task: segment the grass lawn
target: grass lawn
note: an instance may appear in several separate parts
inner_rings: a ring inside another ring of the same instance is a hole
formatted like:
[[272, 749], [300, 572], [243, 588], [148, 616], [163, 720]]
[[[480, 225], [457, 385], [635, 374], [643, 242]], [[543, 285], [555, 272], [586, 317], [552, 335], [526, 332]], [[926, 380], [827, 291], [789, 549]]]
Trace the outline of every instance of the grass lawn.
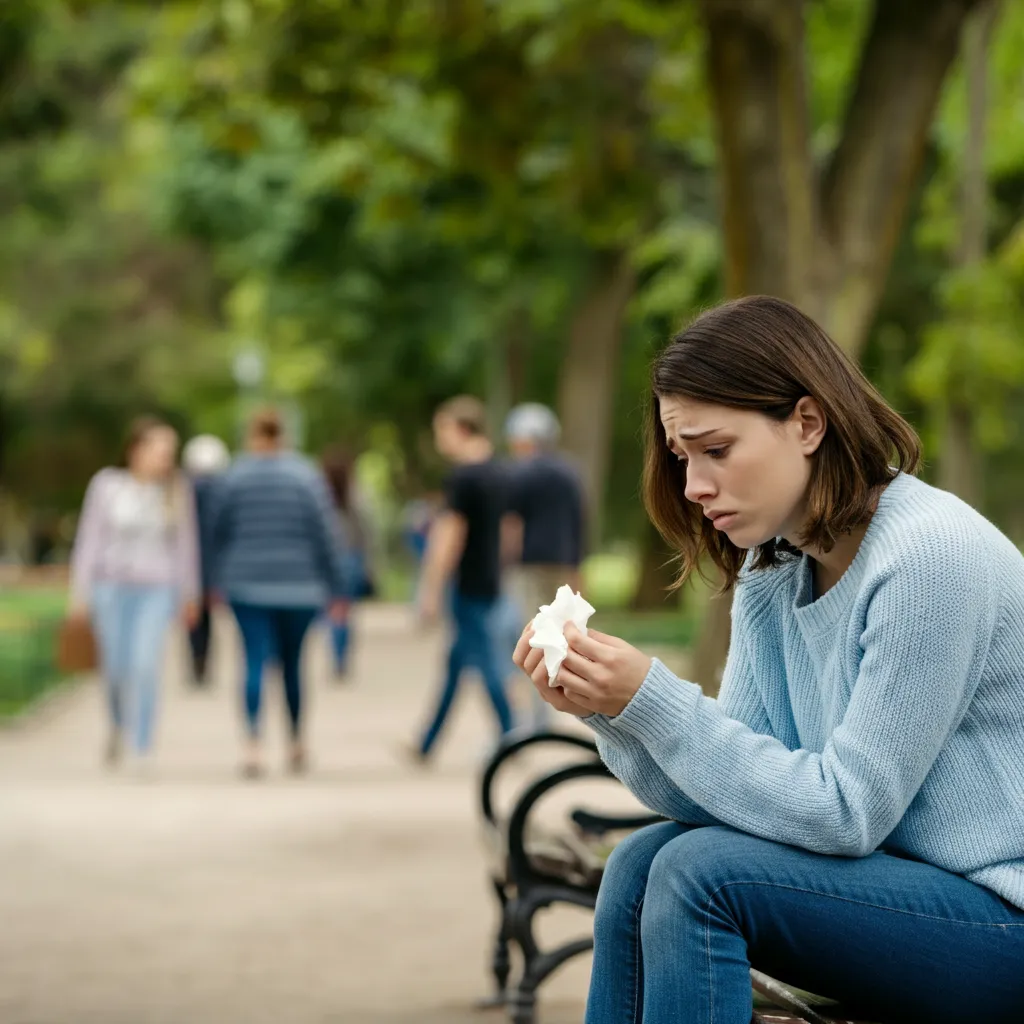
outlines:
[[62, 679], [54, 663], [57, 630], [66, 605], [66, 591], [62, 588], [20, 588], [0, 592], [0, 718], [12, 716]]

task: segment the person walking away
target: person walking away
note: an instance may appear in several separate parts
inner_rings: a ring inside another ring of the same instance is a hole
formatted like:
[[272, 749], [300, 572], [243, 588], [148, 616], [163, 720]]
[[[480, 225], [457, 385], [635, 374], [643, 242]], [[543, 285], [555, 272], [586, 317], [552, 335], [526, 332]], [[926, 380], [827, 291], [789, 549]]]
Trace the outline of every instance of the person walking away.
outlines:
[[199, 555], [194, 501], [188, 481], [176, 468], [178, 437], [173, 428], [155, 417], [144, 417], [131, 424], [121, 466], [101, 469], [89, 483], [71, 558], [71, 615], [91, 618], [97, 638], [110, 722], [104, 757], [110, 765], [120, 760], [126, 735], [137, 764], [149, 764], [167, 634], [177, 614], [181, 614], [189, 628], [196, 623], [199, 592]]
[[352, 606], [358, 601], [371, 596], [375, 590], [371, 568], [371, 545], [372, 511], [354, 476], [355, 462], [343, 448], [335, 448], [324, 454], [322, 468], [331, 492], [341, 540], [340, 569], [346, 579], [350, 613], [341, 621], [331, 623], [331, 633], [335, 680], [342, 681], [347, 677], [350, 657], [352, 630]]
[[448, 717], [464, 669], [475, 668], [480, 672], [502, 733], [512, 730], [513, 719], [504, 689], [503, 676], [493, 634], [492, 617], [500, 595], [500, 526], [506, 507], [506, 473], [494, 458], [493, 448], [486, 432], [486, 411], [481, 401], [471, 396], [457, 396], [439, 407], [432, 422], [437, 451], [455, 465], [445, 482], [445, 507], [431, 526], [419, 597], [421, 618], [427, 623], [439, 618], [449, 579], [453, 637], [448, 655], [446, 676], [431, 722], [422, 737], [416, 754], [422, 760], [428, 759]]
[[326, 607], [333, 622], [347, 615], [344, 584], [337, 555], [339, 547], [331, 500], [322, 474], [309, 460], [285, 448], [282, 419], [275, 409], [256, 413], [247, 431], [247, 453], [238, 458], [224, 478], [213, 526], [214, 586], [233, 611], [241, 633], [245, 656], [244, 703], [248, 733], [242, 773], [253, 779], [263, 774], [260, 734], [260, 714], [264, 669], [271, 655], [280, 659], [290, 728], [289, 768], [300, 773], [307, 765], [302, 730], [302, 685], [300, 663], [303, 640], [311, 624]]
[[213, 554], [212, 545], [212, 531], [218, 490], [231, 461], [229, 450], [223, 441], [214, 435], [196, 435], [184, 445], [181, 461], [191, 481], [194, 496], [198, 529], [201, 591], [196, 624], [189, 632], [194, 684], [201, 686], [207, 682], [211, 637], [212, 571]]
[[[585, 503], [582, 483], [576, 467], [556, 449], [562, 428], [553, 410], [539, 403], [524, 403], [514, 408], [506, 419], [505, 434], [508, 447], [515, 460], [510, 471], [509, 512], [513, 526], [507, 533], [509, 547], [508, 592], [519, 618], [515, 637], [543, 604], [551, 603], [559, 586], [567, 584], [577, 591], [581, 586], [580, 568], [585, 544]], [[552, 710], [531, 686], [533, 725], [538, 729], [547, 726]], [[514, 639], [508, 648], [510, 657], [516, 643]]]

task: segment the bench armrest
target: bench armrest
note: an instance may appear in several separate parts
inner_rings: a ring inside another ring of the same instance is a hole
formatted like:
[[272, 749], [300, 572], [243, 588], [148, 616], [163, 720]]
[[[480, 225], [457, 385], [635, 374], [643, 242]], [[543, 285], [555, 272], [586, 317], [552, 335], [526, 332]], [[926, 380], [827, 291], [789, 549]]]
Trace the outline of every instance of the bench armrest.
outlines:
[[493, 800], [495, 779], [504, 765], [526, 748], [543, 744], [559, 744], [574, 747], [592, 755], [595, 761], [600, 761], [596, 744], [589, 737], [552, 731], [526, 732], [516, 731], [505, 736], [486, 765], [481, 778], [479, 791], [481, 812], [486, 822], [492, 826], [497, 825]]
[[528, 819], [534, 807], [542, 797], [560, 785], [583, 778], [614, 778], [601, 760], [571, 765], [555, 771], [537, 780], [525, 791], [515, 807], [509, 821], [507, 834], [509, 873], [512, 880], [519, 884], [527, 880], [553, 882], [560, 885], [565, 884], [562, 880], [539, 873], [532, 865], [526, 851], [526, 835]]

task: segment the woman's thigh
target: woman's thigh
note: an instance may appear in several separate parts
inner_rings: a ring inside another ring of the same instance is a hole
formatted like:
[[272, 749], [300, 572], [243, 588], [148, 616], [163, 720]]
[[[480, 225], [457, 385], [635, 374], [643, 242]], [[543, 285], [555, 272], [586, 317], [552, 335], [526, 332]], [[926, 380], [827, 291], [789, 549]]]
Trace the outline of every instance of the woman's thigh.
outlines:
[[141, 678], [154, 679], [159, 676], [166, 650], [167, 635], [175, 615], [178, 601], [176, 589], [172, 587], [155, 586], [140, 588], [135, 596], [132, 635], [131, 665], [133, 673]]
[[734, 928], [745, 941], [750, 965], [779, 979], [850, 1004], [879, 1020], [946, 1022], [983, 1020], [990, 1024], [1024, 1020], [1024, 913], [981, 886], [928, 864], [881, 852], [857, 859], [823, 856], [721, 827], [693, 830], [670, 843], [658, 856], [650, 878], [662, 899], [666, 886], [682, 897], [686, 915], [704, 921], [705, 929]]
[[99, 644], [103, 670], [109, 682], [120, 682], [129, 670], [130, 656], [130, 641], [129, 616], [130, 608], [128, 588], [114, 582], [101, 582], [94, 586], [91, 601], [92, 622]]

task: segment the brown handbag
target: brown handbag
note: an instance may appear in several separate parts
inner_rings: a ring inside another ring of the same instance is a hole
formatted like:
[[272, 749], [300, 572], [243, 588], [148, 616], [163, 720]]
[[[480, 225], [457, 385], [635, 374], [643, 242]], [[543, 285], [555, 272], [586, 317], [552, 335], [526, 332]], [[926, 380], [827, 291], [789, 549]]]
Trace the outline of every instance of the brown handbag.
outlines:
[[99, 663], [98, 652], [94, 632], [87, 616], [68, 616], [62, 623], [58, 631], [56, 659], [59, 671], [66, 674], [86, 673], [95, 670]]

